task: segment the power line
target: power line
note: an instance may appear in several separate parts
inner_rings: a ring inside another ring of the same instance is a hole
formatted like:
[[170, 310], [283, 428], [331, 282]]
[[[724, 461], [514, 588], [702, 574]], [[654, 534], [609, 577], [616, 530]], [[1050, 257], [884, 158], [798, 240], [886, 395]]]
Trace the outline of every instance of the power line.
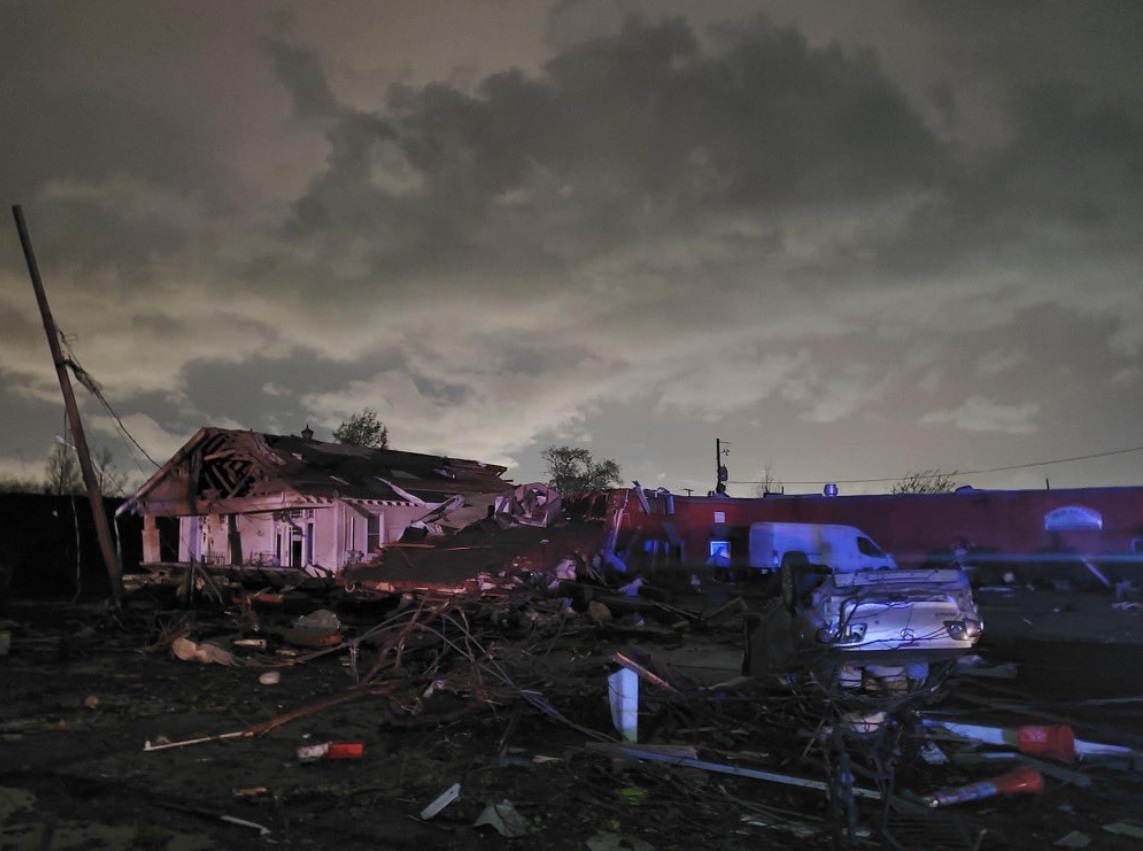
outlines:
[[[121, 417], [104, 396], [102, 388], [78, 362], [69, 340], [62, 331], [58, 331], [60, 339], [68, 357], [66, 362], [76, 376], [77, 380], [97, 398], [114, 420], [119, 431], [157, 468], [161, 466], [134, 437], [125, 426]], [[136, 462], [137, 466], [144, 472], [143, 468]]]
[[157, 468], [162, 465], [155, 460], [127, 429], [120, 416], [107, 401], [101, 393], [97, 393], [97, 398], [101, 401], [108, 412], [114, 419], [120, 432]]
[[[963, 471], [954, 471], [950, 474], [959, 477], [1011, 471], [1100, 458], [1143, 451], [1143, 446], [1139, 446], [1064, 458], [983, 469]], [[806, 485], [833, 483], [838, 484], [869, 484], [901, 481], [901, 476], [896, 477], [843, 480], [832, 479], [795, 481], [784, 481], [785, 484]], [[732, 481], [731, 484], [767, 484], [762, 481]]]

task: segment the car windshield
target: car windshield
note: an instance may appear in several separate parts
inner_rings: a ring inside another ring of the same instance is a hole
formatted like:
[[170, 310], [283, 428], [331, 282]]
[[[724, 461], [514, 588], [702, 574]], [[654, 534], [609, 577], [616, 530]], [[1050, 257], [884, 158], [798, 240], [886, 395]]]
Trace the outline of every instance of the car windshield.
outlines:
[[859, 536], [857, 540], [858, 548], [861, 554], [868, 556], [880, 557], [884, 557], [884, 552], [875, 544], [867, 538]]

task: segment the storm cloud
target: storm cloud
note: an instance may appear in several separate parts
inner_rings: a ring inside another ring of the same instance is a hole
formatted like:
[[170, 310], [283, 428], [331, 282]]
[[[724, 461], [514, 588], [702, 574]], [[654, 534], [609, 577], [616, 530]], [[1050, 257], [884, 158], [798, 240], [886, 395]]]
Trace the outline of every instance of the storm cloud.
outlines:
[[[1143, 193], [1143, 112], [1134, 9], [1113, 2], [995, 9], [915, 3], [876, 4], [861, 21], [830, 3], [714, 3], [695, 13], [680, 3], [564, 1], [537, 16], [535, 4], [470, 4], [455, 19], [500, 35], [495, 46], [447, 67], [412, 5], [394, 4], [380, 17], [362, 4], [339, 26], [299, 9], [174, 4], [166, 13], [121, 1], [101, 20], [62, 4], [17, 2], [0, 9], [0, 107], [9, 120], [0, 177], [4, 198], [24, 205], [59, 322], [121, 413], [144, 430], [161, 457], [204, 423], [296, 432], [306, 423], [327, 432], [360, 407], [377, 408], [399, 448], [444, 452], [512, 465], [521, 479], [539, 476], [538, 448], [557, 439], [586, 442], [643, 481], [702, 488], [713, 437], [729, 441], [736, 479], [749, 479], [769, 463], [788, 481], [903, 475], [909, 468], [988, 466], [1134, 445], [1122, 416], [1137, 417], [1143, 300], [1138, 299]], [[15, 240], [0, 241], [0, 324], [3, 328], [1, 471], [11, 474], [58, 430], [57, 392]], [[1119, 467], [1077, 469], [1077, 483], [1139, 474]]]

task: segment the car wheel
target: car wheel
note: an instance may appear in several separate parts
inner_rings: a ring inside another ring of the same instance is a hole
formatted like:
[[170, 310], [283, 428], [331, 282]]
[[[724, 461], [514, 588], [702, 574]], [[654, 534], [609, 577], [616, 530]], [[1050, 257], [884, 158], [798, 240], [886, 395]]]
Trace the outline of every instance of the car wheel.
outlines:
[[783, 605], [792, 613], [795, 611], [797, 602], [797, 587], [800, 575], [810, 568], [808, 558], [804, 552], [793, 551], [786, 554], [783, 558], [780, 570], [780, 593]]

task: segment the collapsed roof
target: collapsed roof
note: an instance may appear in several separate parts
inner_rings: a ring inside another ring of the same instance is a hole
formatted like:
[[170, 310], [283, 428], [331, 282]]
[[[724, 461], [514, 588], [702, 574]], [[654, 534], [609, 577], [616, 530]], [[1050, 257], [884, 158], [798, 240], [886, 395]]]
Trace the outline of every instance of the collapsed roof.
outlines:
[[512, 483], [501, 478], [507, 468], [472, 460], [324, 442], [291, 435], [284, 436], [248, 431], [203, 427], [119, 509], [155, 516], [177, 516], [274, 510], [326, 503], [336, 500], [405, 505], [436, 505], [456, 496], [499, 494], [512, 490]]

